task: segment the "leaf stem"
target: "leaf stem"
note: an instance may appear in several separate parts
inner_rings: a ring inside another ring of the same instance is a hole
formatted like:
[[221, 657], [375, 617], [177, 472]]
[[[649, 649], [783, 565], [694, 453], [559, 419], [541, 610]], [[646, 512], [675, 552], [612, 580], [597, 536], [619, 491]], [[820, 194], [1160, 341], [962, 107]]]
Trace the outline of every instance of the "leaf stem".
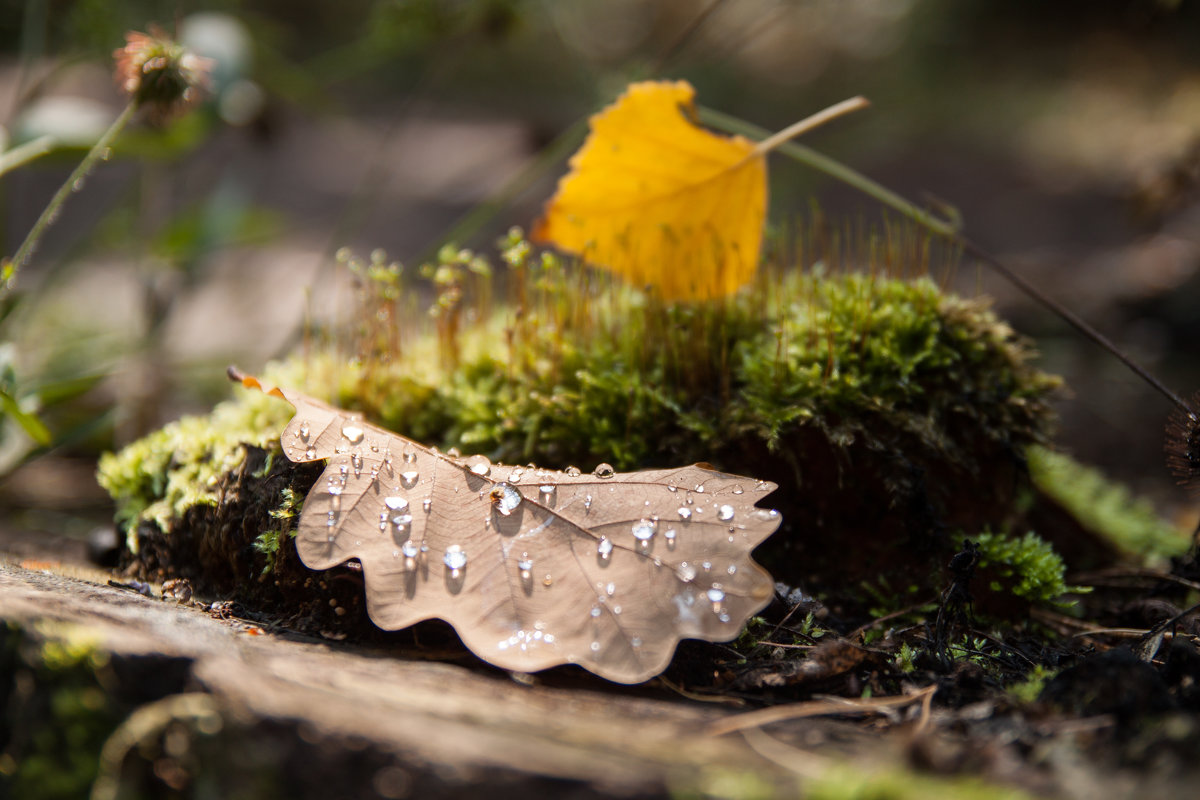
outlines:
[[[791, 158], [850, 186], [877, 200], [938, 235], [954, 238], [958, 233], [956, 226], [929, 213], [868, 177], [833, 159], [806, 146], [792, 142], [775, 145], [775, 150]], [[697, 110], [701, 121], [719, 129], [757, 139], [773, 138], [768, 130], [712, 109], [701, 107]]]
[[789, 126], [769, 136], [758, 143], [755, 148], [755, 155], [763, 155], [770, 152], [786, 142], [837, 118], [864, 108], [870, 105], [869, 101], [860, 95], [840, 102]]
[[8, 293], [14, 284], [18, 272], [28, 261], [43, 235], [55, 218], [69, 195], [73, 192], [78, 181], [84, 178], [109, 149], [111, 144], [131, 119], [139, 106], [136, 101], [131, 101], [108, 129], [100, 137], [68, 177], [53, 197], [29, 232], [11, 260], [5, 261], [0, 276], [0, 298]]

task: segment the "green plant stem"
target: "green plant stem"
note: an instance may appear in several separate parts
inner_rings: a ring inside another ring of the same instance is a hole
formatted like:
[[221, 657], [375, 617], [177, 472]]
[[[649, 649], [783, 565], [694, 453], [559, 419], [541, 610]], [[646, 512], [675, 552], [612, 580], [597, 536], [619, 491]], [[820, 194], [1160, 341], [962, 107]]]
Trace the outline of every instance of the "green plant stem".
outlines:
[[43, 135], [24, 144], [0, 154], [0, 176], [36, 159], [52, 150], [57, 145], [57, 141], [53, 136]]
[[0, 416], [12, 418], [38, 446], [47, 446], [52, 440], [52, 434], [46, 426], [36, 414], [25, 411], [16, 397], [0, 389]]
[[97, 141], [69, 176], [53, 197], [27, 235], [11, 261], [4, 264], [3, 274], [0, 278], [0, 297], [10, 291], [20, 270], [30, 258], [37, 245], [80, 179], [84, 178], [109, 149], [111, 144], [131, 119], [138, 108], [137, 101], [131, 101], [113, 123]]

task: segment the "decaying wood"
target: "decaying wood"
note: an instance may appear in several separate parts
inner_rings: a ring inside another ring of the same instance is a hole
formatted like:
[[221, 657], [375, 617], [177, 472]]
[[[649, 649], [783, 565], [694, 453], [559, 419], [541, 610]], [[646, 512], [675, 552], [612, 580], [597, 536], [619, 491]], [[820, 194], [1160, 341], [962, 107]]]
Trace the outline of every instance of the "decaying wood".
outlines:
[[449, 664], [412, 660], [367, 649], [287, 634], [248, 635], [255, 629], [237, 621], [215, 618], [202, 610], [71, 577], [0, 563], [0, 618], [47, 637], [84, 638], [102, 650], [125, 655], [149, 655], [190, 659], [192, 676], [232, 720], [269, 719], [291, 721], [330, 736], [352, 736], [432, 768], [451, 767], [459, 773], [498, 769], [522, 775], [573, 780], [607, 792], [663, 792], [667, 786], [690, 784], [713, 772], [751, 770], [788, 785], [794, 777], [764, 762], [739, 737], [710, 737], [705, 730], [730, 712], [712, 705], [672, 701], [609, 691], [611, 685], [590, 677], [593, 687], [556, 688], [511, 680], [505, 675]]

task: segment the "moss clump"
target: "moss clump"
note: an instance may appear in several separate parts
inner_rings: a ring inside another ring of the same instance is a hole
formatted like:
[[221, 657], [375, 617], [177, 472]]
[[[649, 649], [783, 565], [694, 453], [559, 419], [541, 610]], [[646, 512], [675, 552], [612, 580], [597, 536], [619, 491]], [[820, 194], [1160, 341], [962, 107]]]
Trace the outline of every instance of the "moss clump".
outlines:
[[[428, 313], [417, 313], [405, 270], [375, 253], [369, 264], [345, 257], [361, 288], [354, 361], [320, 356], [272, 370], [269, 378], [335, 402], [427, 444], [485, 454], [495, 461], [589, 468], [602, 461], [624, 469], [706, 461], [721, 469], [777, 482], [783, 488], [770, 499], [785, 515], [785, 527], [762, 557], [784, 581], [810, 589], [853, 586], [882, 575], [936, 575], [950, 544], [945, 530], [972, 531], [1007, 520], [1022, 473], [1021, 451], [1042, 438], [1050, 415], [1045, 399], [1057, 382], [1029, 365], [1029, 349], [982, 304], [945, 295], [929, 279], [897, 280], [880, 273], [765, 272], [758, 285], [720, 303], [667, 307], [646, 294], [566, 269], [555, 257], [537, 257], [515, 234], [503, 244], [508, 281], [501, 285], [469, 251], [444, 250], [440, 263], [423, 268], [436, 294]], [[194, 507], [217, 503], [222, 474], [240, 468], [243, 441], [277, 452], [274, 442], [288, 411], [285, 404], [249, 392], [203, 419], [180, 422], [105, 460], [100, 479], [117, 500], [123, 523], [148, 522], [171, 534]], [[270, 520], [248, 539], [271, 559], [282, 537]], [[511, 295], [507, 304], [494, 306], [491, 294], [503, 284]], [[431, 321], [414, 332], [400, 322], [416, 318]], [[258, 504], [274, 509], [286, 503], [276, 495]], [[241, 538], [220, 547], [250, 547]]]
[[1065, 568], [1063, 560], [1048, 543], [1031, 531], [1020, 538], [985, 531], [978, 536], [981, 570], [990, 581], [990, 591], [1018, 597], [1034, 604], [1064, 605], [1063, 596], [1069, 593], [1080, 593], [1088, 590], [1067, 585], [1064, 580]]
[[1099, 471], [1081, 464], [1064, 454], [1041, 447], [1031, 447], [1027, 454], [1030, 474], [1036, 487], [1064, 509], [1092, 533], [1111, 543], [1127, 555], [1140, 560], [1155, 559], [1164, 560], [1183, 554], [1190, 546], [1190, 536], [1161, 518], [1148, 500], [1134, 497], [1125, 486], [1110, 481]]
[[214, 507], [219, 503], [222, 478], [245, 463], [244, 445], [277, 449], [278, 432], [291, 416], [287, 406], [272, 398], [247, 393], [236, 400], [221, 403], [207, 416], [185, 417], [129, 445], [117, 454], [105, 453], [100, 460], [96, 479], [116, 501], [116, 521], [127, 534], [127, 547], [136, 554], [139, 544], [135, 534], [142, 523], [151, 523], [166, 533], [193, 508], [200, 505]]

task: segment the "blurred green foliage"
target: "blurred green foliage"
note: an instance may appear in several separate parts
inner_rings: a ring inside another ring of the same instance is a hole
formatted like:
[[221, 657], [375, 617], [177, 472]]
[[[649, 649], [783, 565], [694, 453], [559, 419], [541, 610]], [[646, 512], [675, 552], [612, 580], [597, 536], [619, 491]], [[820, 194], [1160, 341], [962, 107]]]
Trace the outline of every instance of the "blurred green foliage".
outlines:
[[17, 625], [9, 623], [0, 628], [0, 796], [46, 800], [74, 800], [86, 796], [98, 772], [100, 748], [126, 712], [110, 694], [104, 679], [108, 657], [79, 637], [41, 640], [29, 636]]

